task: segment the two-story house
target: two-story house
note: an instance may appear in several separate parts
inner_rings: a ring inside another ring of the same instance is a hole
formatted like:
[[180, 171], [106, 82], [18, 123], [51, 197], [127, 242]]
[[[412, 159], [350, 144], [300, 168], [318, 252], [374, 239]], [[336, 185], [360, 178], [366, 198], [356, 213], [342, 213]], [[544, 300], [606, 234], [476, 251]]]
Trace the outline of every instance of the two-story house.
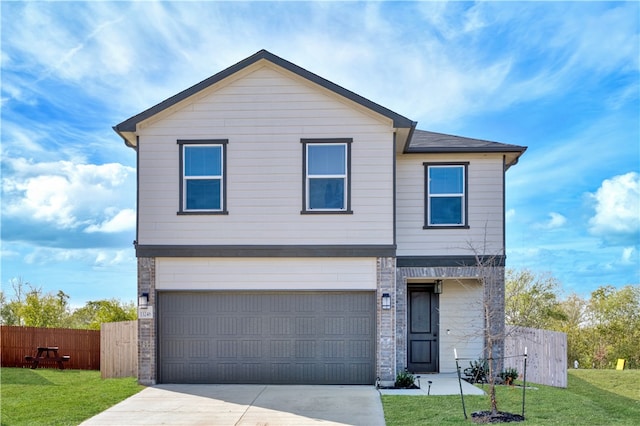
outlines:
[[[387, 383], [406, 368], [417, 373], [455, 371], [454, 347], [460, 357], [481, 357], [484, 350], [484, 307], [488, 302], [498, 315], [494, 327], [503, 327], [505, 219], [505, 172], [526, 151], [523, 147], [416, 130], [415, 122], [266, 51], [261, 51], [113, 127], [137, 155], [137, 227], [138, 289], [146, 315], [139, 320], [139, 381], [144, 384], [171, 383], [373, 384], [377, 378]], [[487, 266], [496, 279], [485, 280]], [[489, 266], [478, 263], [487, 257], [493, 261]]]

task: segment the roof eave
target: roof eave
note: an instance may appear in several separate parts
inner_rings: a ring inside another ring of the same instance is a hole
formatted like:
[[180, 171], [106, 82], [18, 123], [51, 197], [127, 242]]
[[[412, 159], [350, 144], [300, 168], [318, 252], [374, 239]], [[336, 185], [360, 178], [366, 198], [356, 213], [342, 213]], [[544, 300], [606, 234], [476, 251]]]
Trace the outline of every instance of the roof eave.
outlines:
[[501, 153], [505, 155], [505, 166], [504, 170], [507, 171], [512, 166], [516, 165], [522, 155], [527, 149], [527, 147], [519, 146], [497, 146], [495, 147], [474, 148], [464, 147], [428, 147], [418, 148], [414, 147], [404, 152], [407, 154], [458, 154], [465, 153], [469, 154], [474, 153]]
[[119, 126], [113, 126], [112, 128], [123, 140], [126, 146], [131, 148], [135, 150], [137, 149], [137, 138], [134, 131], [129, 131], [121, 129]]
[[522, 154], [526, 149], [526, 147], [515, 146], [511, 147], [497, 146], [499, 147], [479, 147], [475, 148], [471, 147], [411, 147], [404, 151], [405, 153], [410, 154], [439, 153], [437, 154], [448, 153], [486, 153], [490, 152], [494, 153], [505, 153], [509, 152]]

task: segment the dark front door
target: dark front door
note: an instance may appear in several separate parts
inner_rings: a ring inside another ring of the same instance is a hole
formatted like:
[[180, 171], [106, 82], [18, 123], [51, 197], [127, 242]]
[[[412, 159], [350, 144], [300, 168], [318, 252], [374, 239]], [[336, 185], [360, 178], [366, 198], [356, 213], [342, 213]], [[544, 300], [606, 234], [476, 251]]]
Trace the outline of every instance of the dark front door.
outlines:
[[408, 291], [408, 346], [407, 350], [408, 356], [408, 371], [415, 373], [429, 373], [438, 372], [438, 334], [439, 312], [438, 295], [434, 293], [434, 285], [421, 285], [419, 286], [409, 286]]

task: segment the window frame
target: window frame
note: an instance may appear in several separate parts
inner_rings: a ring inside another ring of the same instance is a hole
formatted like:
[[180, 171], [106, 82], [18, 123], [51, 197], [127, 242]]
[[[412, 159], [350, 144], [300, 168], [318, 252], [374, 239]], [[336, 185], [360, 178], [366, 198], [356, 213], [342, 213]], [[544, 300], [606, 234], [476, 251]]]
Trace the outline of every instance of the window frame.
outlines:
[[[469, 229], [468, 214], [468, 172], [469, 162], [424, 162], [424, 183], [425, 187], [424, 208], [424, 224], [423, 229]], [[462, 177], [463, 179], [462, 190], [462, 194], [430, 194], [430, 189], [429, 180], [430, 176], [429, 172], [432, 167], [434, 168], [443, 167], [458, 167], [463, 169]], [[458, 196], [462, 198], [461, 207], [461, 224], [435, 224], [431, 223], [431, 199], [445, 196], [450, 197]]]
[[[302, 149], [302, 207], [301, 214], [353, 214], [351, 207], [351, 150], [352, 138], [325, 138], [323, 139], [301, 139]], [[345, 152], [345, 173], [340, 175], [335, 174], [323, 175], [317, 175], [327, 178], [334, 178], [338, 177], [344, 179], [344, 207], [339, 209], [313, 209], [309, 207], [309, 182], [311, 178], [308, 173], [308, 148], [315, 145], [322, 145], [326, 146], [331, 145], [340, 145], [344, 146]]]
[[[178, 139], [177, 143], [179, 147], [179, 200], [178, 215], [224, 215], [228, 214], [227, 207], [227, 191], [226, 184], [227, 178], [226, 159], [228, 139]], [[207, 177], [199, 176], [195, 178], [185, 176], [185, 151], [189, 146], [206, 147], [220, 147], [221, 176], [209, 176]], [[216, 179], [220, 180], [220, 209], [187, 209], [186, 204], [186, 186], [188, 181], [192, 180], [203, 179], [203, 178]]]

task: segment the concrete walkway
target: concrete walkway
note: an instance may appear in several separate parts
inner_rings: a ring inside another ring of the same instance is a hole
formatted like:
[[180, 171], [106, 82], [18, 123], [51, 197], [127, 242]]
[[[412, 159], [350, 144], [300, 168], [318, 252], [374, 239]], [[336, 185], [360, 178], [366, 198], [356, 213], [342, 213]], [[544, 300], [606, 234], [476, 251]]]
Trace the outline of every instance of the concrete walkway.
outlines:
[[438, 374], [425, 374], [417, 375], [416, 384], [419, 382], [420, 389], [411, 389], [407, 390], [401, 389], [380, 389], [380, 393], [384, 395], [460, 395], [460, 384], [464, 395], [482, 395], [486, 394], [483, 390], [463, 380], [459, 383], [457, 373], [440, 373]]
[[[380, 395], [460, 395], [460, 386], [455, 374], [420, 375], [420, 389], [408, 390], [377, 389], [373, 386], [244, 385], [159, 385], [148, 388], [82, 423], [83, 426], [156, 425], [213, 425], [217, 426], [246, 425], [289, 425], [293, 426], [342, 425], [385, 426], [384, 416]], [[462, 381], [464, 395], [483, 395], [483, 390]]]
[[218, 426], [233, 425], [348, 425], [385, 426], [385, 421], [380, 396], [374, 386], [303, 386], [253, 385], [157, 385], [143, 390], [137, 394], [82, 423], [81, 425], [214, 425]]

